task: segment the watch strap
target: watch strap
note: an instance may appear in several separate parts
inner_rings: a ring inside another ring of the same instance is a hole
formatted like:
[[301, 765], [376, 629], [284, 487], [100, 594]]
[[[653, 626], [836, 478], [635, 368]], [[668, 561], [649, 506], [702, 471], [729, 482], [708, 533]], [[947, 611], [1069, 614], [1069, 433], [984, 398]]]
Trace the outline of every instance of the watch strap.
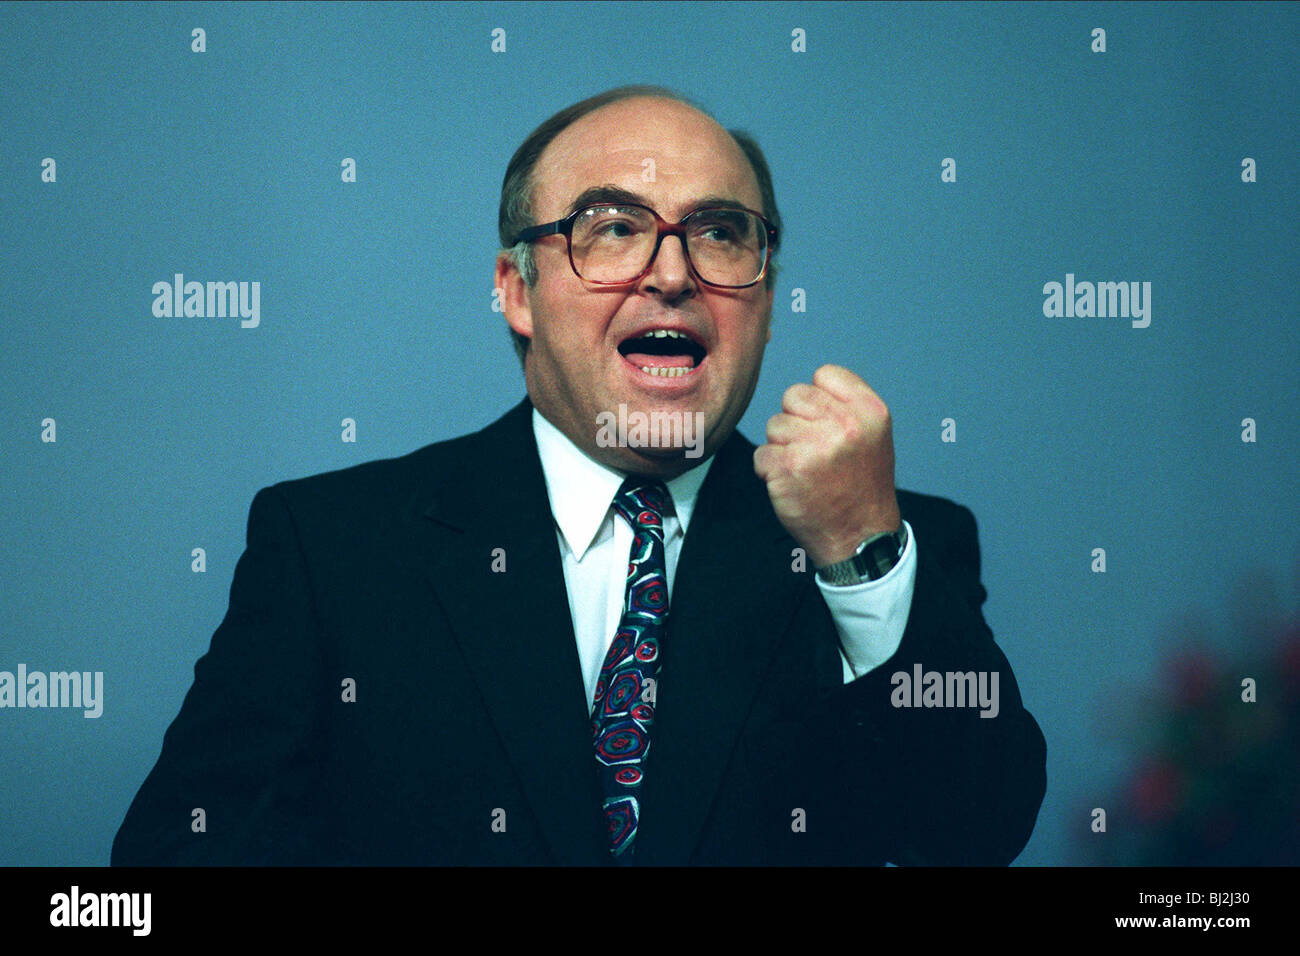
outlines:
[[882, 578], [897, 565], [905, 549], [907, 540], [907, 529], [904, 523], [898, 531], [878, 533], [866, 539], [850, 557], [842, 561], [817, 569], [817, 573], [824, 582], [833, 586], [848, 586]]

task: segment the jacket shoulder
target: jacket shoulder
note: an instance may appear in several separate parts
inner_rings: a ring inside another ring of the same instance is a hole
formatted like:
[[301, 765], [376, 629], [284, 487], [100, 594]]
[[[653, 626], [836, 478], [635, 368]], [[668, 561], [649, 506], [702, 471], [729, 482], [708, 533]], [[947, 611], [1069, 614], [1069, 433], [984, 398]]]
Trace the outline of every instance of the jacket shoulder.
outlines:
[[460, 491], [480, 485], [484, 474], [493, 474], [509, 466], [510, 449], [515, 449], [526, 440], [531, 440], [530, 410], [521, 404], [483, 429], [422, 446], [403, 455], [371, 460], [347, 467], [280, 481], [259, 490], [258, 496], [278, 496], [295, 510], [304, 509], [317, 513], [330, 508], [355, 517], [358, 511], [378, 510], [387, 513], [426, 509], [440, 490], [453, 489]]

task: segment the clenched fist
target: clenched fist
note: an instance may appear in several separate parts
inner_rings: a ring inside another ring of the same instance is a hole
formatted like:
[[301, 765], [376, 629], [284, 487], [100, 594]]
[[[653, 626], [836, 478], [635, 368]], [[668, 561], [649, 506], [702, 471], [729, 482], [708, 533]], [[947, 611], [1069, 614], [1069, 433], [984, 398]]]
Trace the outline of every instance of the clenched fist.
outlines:
[[783, 393], [782, 412], [770, 418], [766, 431], [767, 443], [756, 449], [754, 456], [755, 473], [764, 480], [777, 517], [818, 568], [849, 558], [865, 539], [876, 533], [900, 530], [902, 523], [895, 492], [892, 429], [889, 409], [865, 381], [844, 367], [827, 364], [815, 371], [812, 384], [794, 384]]

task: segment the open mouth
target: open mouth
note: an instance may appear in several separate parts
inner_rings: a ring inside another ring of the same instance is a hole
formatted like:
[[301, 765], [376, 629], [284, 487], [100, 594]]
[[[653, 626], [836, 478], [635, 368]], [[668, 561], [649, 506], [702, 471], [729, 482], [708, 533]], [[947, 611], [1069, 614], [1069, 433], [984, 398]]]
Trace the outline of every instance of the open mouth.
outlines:
[[679, 377], [691, 374], [705, 359], [708, 351], [690, 336], [680, 331], [665, 329], [655, 329], [625, 340], [618, 347], [620, 354], [630, 363], [650, 375], [660, 377]]

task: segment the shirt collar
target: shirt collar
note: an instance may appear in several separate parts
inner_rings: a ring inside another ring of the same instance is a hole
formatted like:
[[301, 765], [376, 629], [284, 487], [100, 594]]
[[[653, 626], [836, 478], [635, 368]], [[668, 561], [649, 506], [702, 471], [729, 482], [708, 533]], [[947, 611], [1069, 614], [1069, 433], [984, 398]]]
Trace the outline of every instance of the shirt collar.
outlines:
[[[532, 424], [554, 518], [561, 533], [576, 559], [580, 560], [593, 543], [610, 510], [612, 500], [627, 474], [598, 463], [581, 450], [534, 407], [532, 411]], [[702, 484], [713, 461], [711, 457], [666, 483], [676, 515], [677, 531], [670, 533], [666, 523], [665, 532], [684, 536]]]

